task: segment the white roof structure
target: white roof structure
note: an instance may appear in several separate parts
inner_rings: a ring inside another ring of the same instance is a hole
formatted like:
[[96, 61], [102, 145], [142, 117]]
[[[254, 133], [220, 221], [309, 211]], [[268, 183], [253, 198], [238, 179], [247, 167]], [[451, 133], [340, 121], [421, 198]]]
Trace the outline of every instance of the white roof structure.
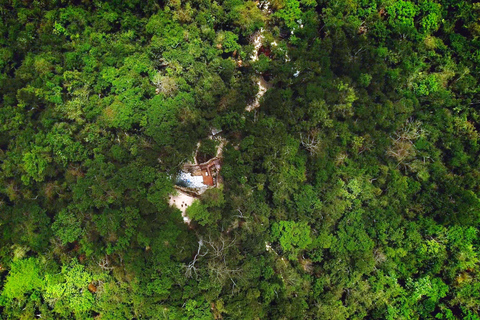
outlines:
[[176, 185], [182, 186], [182, 187], [199, 189], [203, 188], [207, 188], [208, 186], [203, 183], [203, 178], [200, 174], [200, 176], [194, 176], [190, 173], [181, 171], [178, 175], [176, 179]]

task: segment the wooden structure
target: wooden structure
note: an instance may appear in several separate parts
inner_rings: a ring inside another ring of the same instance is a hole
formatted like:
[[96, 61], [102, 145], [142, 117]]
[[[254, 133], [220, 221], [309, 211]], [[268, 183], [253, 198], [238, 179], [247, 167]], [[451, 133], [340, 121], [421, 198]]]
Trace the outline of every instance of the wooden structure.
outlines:
[[218, 157], [214, 157], [206, 162], [199, 164], [185, 164], [182, 171], [190, 173], [194, 176], [202, 176], [205, 187], [198, 190], [184, 187], [176, 186], [178, 190], [181, 190], [190, 194], [196, 194], [198, 195], [202, 193], [206, 190], [212, 188], [217, 187], [218, 180], [219, 174], [221, 167], [221, 161]]

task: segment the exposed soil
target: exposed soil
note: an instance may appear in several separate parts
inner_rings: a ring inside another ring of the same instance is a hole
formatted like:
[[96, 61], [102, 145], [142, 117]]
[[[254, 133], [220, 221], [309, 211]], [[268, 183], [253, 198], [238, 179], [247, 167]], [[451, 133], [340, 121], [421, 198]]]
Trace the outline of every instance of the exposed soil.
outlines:
[[194, 197], [177, 190], [177, 195], [171, 195], [169, 198], [169, 204], [170, 206], [174, 206], [176, 207], [181, 211], [183, 219], [185, 223], [190, 224], [191, 220], [186, 214], [186, 209], [192, 205], [192, 203], [197, 199]]

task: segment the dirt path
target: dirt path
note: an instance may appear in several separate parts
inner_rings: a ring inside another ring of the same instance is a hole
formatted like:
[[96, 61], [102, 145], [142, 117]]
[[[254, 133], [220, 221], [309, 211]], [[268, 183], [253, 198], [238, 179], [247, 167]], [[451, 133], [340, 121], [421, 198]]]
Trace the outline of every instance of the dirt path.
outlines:
[[259, 76], [257, 80], [257, 84], [259, 88], [259, 90], [253, 102], [247, 106], [245, 110], [249, 112], [259, 107], [260, 107], [260, 100], [269, 88], [271, 88], [271, 84], [268, 83], [263, 77], [264, 76]]
[[[249, 112], [259, 107], [261, 98], [271, 86], [260, 74], [257, 79], [257, 83], [259, 90], [253, 102], [246, 106], [245, 110]], [[258, 53], [264, 39], [263, 31], [263, 27], [255, 36], [253, 40], [254, 51], [251, 57], [251, 61], [258, 61], [259, 57]]]
[[262, 43], [264, 39], [263, 31], [264, 31], [262, 27], [260, 30], [261, 31], [258, 31], [254, 37], [253, 42], [254, 47], [254, 51], [251, 57], [252, 61], [257, 61], [258, 59], [258, 52], [262, 45]]

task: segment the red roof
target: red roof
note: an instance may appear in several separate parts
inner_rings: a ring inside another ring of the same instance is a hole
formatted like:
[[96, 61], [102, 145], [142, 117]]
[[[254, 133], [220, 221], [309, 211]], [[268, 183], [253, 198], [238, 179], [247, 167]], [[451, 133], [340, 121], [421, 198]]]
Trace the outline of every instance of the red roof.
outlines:
[[202, 170], [203, 183], [206, 185], [211, 186], [213, 186], [214, 185], [213, 178], [210, 173], [206, 170]]

